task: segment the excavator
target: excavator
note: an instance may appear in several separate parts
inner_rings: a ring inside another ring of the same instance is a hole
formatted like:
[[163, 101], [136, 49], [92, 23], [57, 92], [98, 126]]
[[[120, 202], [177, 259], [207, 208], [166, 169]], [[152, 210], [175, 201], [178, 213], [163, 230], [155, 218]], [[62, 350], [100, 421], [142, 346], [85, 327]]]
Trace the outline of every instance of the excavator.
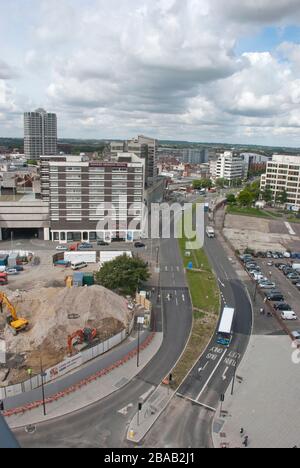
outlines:
[[85, 329], [78, 330], [71, 335], [68, 336], [68, 346], [69, 354], [72, 355], [73, 353], [73, 349], [74, 345], [73, 341], [76, 337], [77, 339], [77, 344], [87, 343], [88, 344], [92, 343], [93, 341], [97, 336], [97, 331], [96, 329], [84, 328]]
[[13, 334], [16, 335], [21, 331], [26, 329], [28, 327], [29, 323], [26, 319], [18, 317], [15, 307], [12, 305], [8, 298], [4, 293], [0, 291], [0, 310], [2, 314], [3, 312], [3, 306], [4, 304], [7, 308], [10, 314], [7, 318], [7, 322]]

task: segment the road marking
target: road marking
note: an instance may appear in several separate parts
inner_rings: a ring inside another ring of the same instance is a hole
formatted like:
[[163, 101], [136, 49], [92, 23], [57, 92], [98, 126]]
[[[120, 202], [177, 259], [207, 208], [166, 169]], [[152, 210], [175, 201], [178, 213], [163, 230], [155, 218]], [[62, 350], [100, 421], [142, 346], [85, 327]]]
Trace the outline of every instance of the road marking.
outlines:
[[287, 229], [288, 230], [290, 235], [295, 236], [296, 234], [291, 225], [289, 224], [291, 223], [285, 222], [285, 225]]
[[187, 396], [179, 393], [176, 393], [176, 397], [177, 396], [186, 400], [190, 401], [195, 404], [199, 406], [203, 407], [213, 412], [216, 412], [217, 410], [218, 409], [209, 406], [205, 404], [195, 400], [190, 397]]
[[229, 369], [229, 367], [226, 367], [226, 368], [222, 376], [222, 380], [225, 381], [227, 379], [227, 375], [226, 375]]
[[218, 280], [222, 287], [225, 288], [225, 284], [223, 283], [222, 282], [218, 277]]
[[223, 354], [220, 359], [219, 363], [218, 363], [210, 376], [202, 389], [199, 393], [197, 397], [196, 396], [196, 400], [199, 400], [200, 397], [209, 384], [217, 370], [221, 364], [225, 355], [226, 354], [228, 350], [226, 348]]
[[198, 370], [199, 373], [205, 370], [208, 364], [208, 361], [202, 369], [201, 366]]
[[168, 272], [168, 266], [165, 266], [165, 271]]
[[178, 303], [178, 299], [176, 297], [176, 306], [180, 305]]
[[180, 271], [180, 267], [178, 265], [177, 267], [177, 271], [179, 272]]
[[182, 299], [184, 303], [185, 301], [185, 296], [186, 295], [182, 294]]

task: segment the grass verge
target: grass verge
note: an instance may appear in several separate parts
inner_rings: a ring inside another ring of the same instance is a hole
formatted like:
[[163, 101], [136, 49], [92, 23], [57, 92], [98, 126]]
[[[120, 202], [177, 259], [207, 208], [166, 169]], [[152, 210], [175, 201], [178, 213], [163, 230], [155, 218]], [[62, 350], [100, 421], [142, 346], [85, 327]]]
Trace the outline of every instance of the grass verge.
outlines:
[[227, 212], [228, 214], [241, 215], [245, 216], [262, 218], [269, 219], [277, 219], [282, 217], [282, 215], [280, 214], [274, 214], [267, 211], [251, 207], [240, 207], [232, 205], [227, 207]]
[[179, 241], [179, 245], [185, 268], [191, 260], [195, 269], [200, 271], [187, 271], [187, 279], [192, 299], [193, 307], [193, 323], [191, 335], [185, 351], [183, 355], [172, 372], [173, 378], [171, 386], [174, 390], [180, 385], [201, 354], [205, 349], [217, 325], [220, 308], [220, 294], [217, 281], [212, 271], [207, 257], [203, 249], [191, 251], [191, 257], [187, 257], [185, 248], [186, 238], [182, 237]]

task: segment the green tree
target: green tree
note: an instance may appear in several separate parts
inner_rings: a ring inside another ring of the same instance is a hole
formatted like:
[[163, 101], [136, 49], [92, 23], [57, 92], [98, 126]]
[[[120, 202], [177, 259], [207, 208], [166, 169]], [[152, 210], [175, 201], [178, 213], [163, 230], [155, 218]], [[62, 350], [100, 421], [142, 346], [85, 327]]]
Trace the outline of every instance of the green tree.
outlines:
[[213, 184], [211, 180], [209, 179], [202, 179], [198, 180], [194, 180], [193, 183], [193, 187], [195, 190], [208, 189], [212, 188]]
[[245, 189], [246, 190], [241, 191], [237, 198], [238, 202], [241, 206], [245, 206], [248, 207], [252, 205], [254, 201], [255, 200], [253, 195], [249, 190]]
[[287, 192], [284, 188], [284, 190], [278, 193], [277, 192], [276, 198], [276, 202], [282, 205], [285, 205], [288, 201], [289, 197]]
[[220, 178], [215, 180], [217, 181], [215, 182], [217, 187], [221, 188], [225, 188], [224, 187], [226, 184], [226, 182], [224, 178]]
[[227, 201], [229, 204], [233, 204], [236, 203], [236, 196], [233, 194], [228, 194], [227, 197]]
[[273, 200], [273, 193], [270, 187], [268, 186], [266, 186], [264, 190], [261, 193], [262, 199], [267, 203], [271, 203]]
[[96, 275], [96, 283], [111, 290], [120, 292], [122, 294], [134, 295], [137, 290], [142, 283], [147, 281], [150, 277], [148, 266], [144, 261], [137, 257], [131, 258], [124, 254], [123, 256], [118, 257], [112, 261], [105, 263], [101, 269]]

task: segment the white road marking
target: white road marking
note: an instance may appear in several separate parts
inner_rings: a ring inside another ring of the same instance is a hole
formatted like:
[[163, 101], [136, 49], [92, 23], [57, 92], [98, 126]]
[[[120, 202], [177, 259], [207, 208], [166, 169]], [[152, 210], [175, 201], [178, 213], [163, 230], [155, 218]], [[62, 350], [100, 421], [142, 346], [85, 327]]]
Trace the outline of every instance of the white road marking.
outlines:
[[179, 305], [178, 300], [176, 297], [176, 306], [178, 306]]
[[212, 373], [208, 379], [206, 383], [196, 398], [196, 400], [199, 400], [200, 397], [207, 387], [212, 379], [217, 370], [221, 364], [225, 355], [226, 354], [228, 350], [226, 348], [218, 363]]
[[295, 236], [296, 234], [291, 225], [289, 224], [291, 223], [285, 222], [285, 225], [287, 229], [288, 230], [290, 235]]
[[182, 299], [184, 303], [185, 301], [185, 296], [186, 295], [182, 294]]
[[225, 284], [223, 283], [222, 282], [218, 277], [218, 280], [222, 287], [225, 288]]
[[222, 380], [225, 381], [227, 379], [227, 375], [226, 375], [229, 369], [229, 367], [226, 367], [226, 368], [222, 376]]
[[180, 271], [180, 267], [178, 265], [177, 267], [177, 271], [179, 272]]
[[198, 370], [199, 373], [206, 369], [206, 368], [208, 364], [208, 361], [202, 369], [201, 366]]
[[168, 266], [165, 266], [165, 271], [168, 272]]

